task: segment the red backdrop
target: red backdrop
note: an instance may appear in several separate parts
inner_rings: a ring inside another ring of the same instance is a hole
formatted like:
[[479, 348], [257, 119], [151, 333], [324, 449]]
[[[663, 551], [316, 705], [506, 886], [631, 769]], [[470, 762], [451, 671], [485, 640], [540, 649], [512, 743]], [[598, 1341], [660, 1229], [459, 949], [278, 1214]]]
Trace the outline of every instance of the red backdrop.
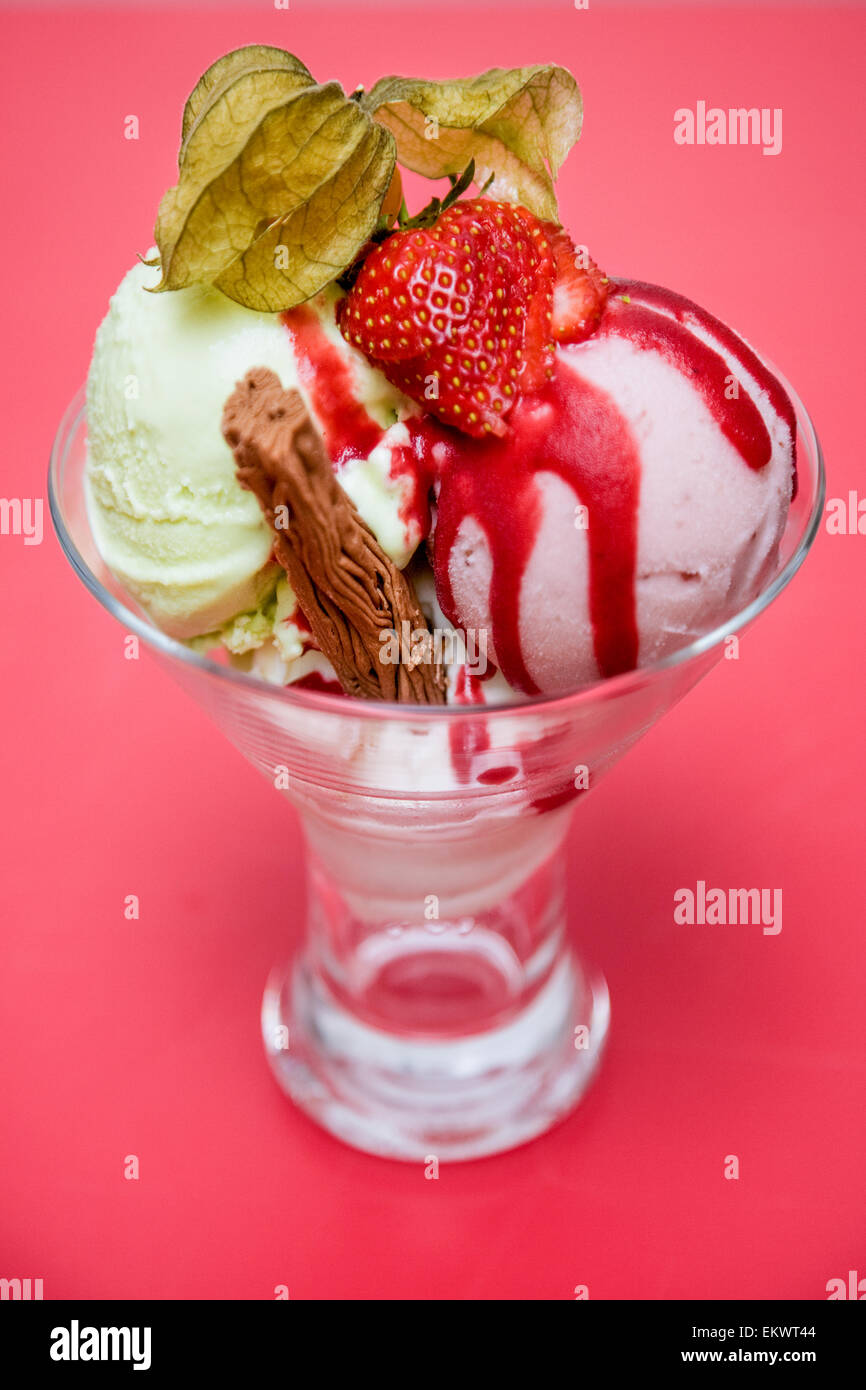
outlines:
[[[303, 906], [300, 842], [292, 814], [148, 658], [124, 660], [122, 630], [84, 593], [47, 530], [41, 546], [0, 535], [7, 612], [3, 627], [3, 929], [0, 1178], [0, 1276], [43, 1277], [45, 1297], [271, 1297], [282, 1283], [294, 1298], [570, 1298], [579, 1283], [594, 1297], [824, 1297], [827, 1280], [866, 1268], [863, 881], [863, 586], [866, 537], [822, 534], [802, 574], [725, 663], [645, 740], [579, 811], [569, 849], [576, 930], [610, 978], [614, 1011], [609, 1054], [599, 1082], [575, 1115], [549, 1136], [501, 1158], [443, 1169], [439, 1178], [353, 1153], [314, 1128], [279, 1094], [262, 1059], [257, 1016], [264, 977], [297, 928]], [[571, 66], [585, 91], [586, 132], [559, 179], [563, 218], [606, 268], [673, 285], [726, 317], [782, 366], [812, 411], [827, 454], [831, 497], [862, 486], [863, 123], [859, 116], [866, 23], [857, 9], [552, 7], [424, 7], [414, 15], [292, 0], [292, 8], [1, 13], [0, 91], [7, 169], [4, 200], [4, 495], [41, 498], [52, 431], [86, 370], [93, 333], [113, 287], [148, 240], [159, 195], [172, 180], [182, 101], [203, 68], [224, 50], [251, 41], [284, 43], [318, 74], [353, 86], [389, 71], [441, 76], [552, 59]], [[784, 930], [676, 926], [672, 893], [697, 881], [783, 888]], [[675, 145], [673, 111], [697, 103], [783, 108], [783, 151]], [[140, 896], [140, 920], [124, 920], [124, 897]], [[740, 1180], [724, 1180], [726, 1154], [740, 1158]], [[139, 116], [140, 140], [123, 139], [128, 114]], [[128, 1154], [139, 1156], [140, 1179], [123, 1178]]]

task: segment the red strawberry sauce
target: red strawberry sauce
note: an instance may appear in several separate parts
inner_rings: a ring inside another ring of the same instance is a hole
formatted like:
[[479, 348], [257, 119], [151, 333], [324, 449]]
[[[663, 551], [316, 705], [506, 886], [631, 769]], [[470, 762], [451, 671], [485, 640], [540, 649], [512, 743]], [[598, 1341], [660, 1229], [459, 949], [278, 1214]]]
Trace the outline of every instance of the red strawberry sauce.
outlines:
[[[471, 760], [475, 754], [489, 749], [489, 734], [486, 723], [482, 720], [460, 719], [449, 724], [449, 740], [452, 764], [459, 781], [470, 781]], [[458, 669], [455, 680], [454, 703], [463, 706], [484, 705], [484, 696], [478, 677], [469, 673], [465, 666]]]
[[308, 306], [302, 305], [283, 314], [283, 321], [290, 334], [297, 357], [299, 378], [308, 395], [322, 430], [326, 448], [333, 463], [338, 466], [350, 458], [366, 458], [380, 441], [384, 432], [357, 399], [351, 369], [346, 360], [345, 353], [335, 346], [324, 330], [318, 317]]
[[524, 574], [537, 537], [542, 512], [534, 477], [538, 471], [554, 472], [568, 484], [588, 511], [590, 558], [590, 606], [598, 663], [605, 676], [633, 668], [638, 660], [634, 592], [640, 469], [636, 446], [627, 425], [608, 396], [559, 363], [552, 380], [537, 394], [522, 399], [512, 411], [508, 435], [473, 441], [467, 450], [461, 438], [451, 444], [440, 477], [433, 561], [439, 601], [450, 622], [458, 623], [449, 570], [450, 555], [463, 519], [472, 514], [485, 533], [492, 557], [490, 608], [496, 659], [510, 685], [528, 694], [539, 693], [523, 661], [519, 632], [520, 594]]

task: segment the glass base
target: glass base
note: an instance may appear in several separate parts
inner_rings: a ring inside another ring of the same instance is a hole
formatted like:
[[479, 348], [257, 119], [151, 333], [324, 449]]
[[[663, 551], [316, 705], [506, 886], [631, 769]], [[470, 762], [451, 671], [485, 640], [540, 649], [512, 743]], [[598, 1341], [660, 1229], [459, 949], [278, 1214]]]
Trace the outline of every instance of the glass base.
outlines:
[[318, 1124], [353, 1147], [378, 1156], [419, 1163], [470, 1160], [508, 1150], [543, 1133], [574, 1108], [596, 1072], [609, 1026], [609, 995], [602, 976], [587, 977], [573, 953], [566, 951], [533, 1001], [503, 1025], [478, 1033], [441, 1039], [418, 1039], [380, 1030], [347, 1011], [303, 956], [292, 969], [274, 971], [265, 990], [262, 1014], [263, 1037], [270, 1064], [282, 1089]]

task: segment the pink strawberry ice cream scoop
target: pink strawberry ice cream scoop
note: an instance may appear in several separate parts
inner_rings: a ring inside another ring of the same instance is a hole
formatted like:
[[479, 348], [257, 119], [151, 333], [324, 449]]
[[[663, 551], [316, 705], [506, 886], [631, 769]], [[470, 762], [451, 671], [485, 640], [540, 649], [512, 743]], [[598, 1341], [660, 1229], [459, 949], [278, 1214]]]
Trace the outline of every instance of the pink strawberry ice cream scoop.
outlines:
[[554, 374], [546, 386], [515, 404], [507, 437], [437, 439], [432, 554], [439, 604], [453, 624], [483, 635], [490, 657], [514, 689], [528, 695], [557, 693], [652, 662], [706, 633], [745, 607], [772, 576], [795, 482], [795, 423], [792, 405], [778, 381], [746, 343], [718, 320], [678, 294], [637, 282], [616, 281], [596, 331], [587, 340], [557, 347]]

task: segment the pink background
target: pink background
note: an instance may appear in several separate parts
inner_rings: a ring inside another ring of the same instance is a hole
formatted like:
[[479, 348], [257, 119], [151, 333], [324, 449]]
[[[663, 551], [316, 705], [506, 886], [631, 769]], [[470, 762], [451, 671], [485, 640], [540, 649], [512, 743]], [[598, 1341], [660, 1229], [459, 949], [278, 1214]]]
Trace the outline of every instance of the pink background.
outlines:
[[[570, 852], [577, 929], [607, 971], [615, 1008], [609, 1054], [599, 1083], [576, 1114], [551, 1135], [505, 1157], [443, 1169], [440, 1179], [350, 1152], [316, 1129], [281, 1097], [264, 1063], [257, 1026], [261, 987], [302, 915], [301, 852], [294, 818], [151, 660], [123, 660], [123, 631], [91, 600], [64, 561], [47, 521], [42, 546], [0, 536], [7, 614], [2, 645], [3, 927], [0, 1178], [0, 1276], [43, 1277], [46, 1297], [269, 1297], [284, 1283], [293, 1298], [568, 1298], [584, 1283], [593, 1298], [824, 1297], [827, 1279], [866, 1269], [863, 882], [864, 537], [821, 535], [803, 573], [742, 643], [740, 662], [725, 662], [631, 754], [578, 813]], [[348, 87], [390, 71], [440, 76], [552, 59], [571, 66], [585, 91], [586, 132], [559, 180], [563, 220], [606, 268], [670, 284], [719, 311], [782, 366], [811, 408], [827, 454], [831, 497], [862, 486], [863, 317], [863, 12], [856, 9], [649, 7], [498, 6], [489, 14], [432, 3], [409, 16], [293, 0], [288, 14], [263, 3], [246, 9], [4, 12], [0, 91], [8, 170], [4, 182], [4, 495], [42, 496], [49, 444], [64, 406], [85, 375], [93, 333], [113, 286], [148, 240], [158, 199], [173, 177], [182, 101], [204, 67], [224, 50], [252, 40], [281, 43]], [[784, 108], [783, 153], [674, 146], [673, 111], [698, 102]], [[676, 927], [673, 891], [696, 882], [783, 888], [784, 929], [774, 938], [753, 927]], [[723, 1180], [724, 1155], [740, 1156], [740, 1181]], [[125, 115], [139, 115], [141, 140], [123, 140]], [[140, 922], [123, 919], [128, 893], [140, 895]], [[138, 1154], [141, 1180], [124, 1181], [123, 1159]]]

